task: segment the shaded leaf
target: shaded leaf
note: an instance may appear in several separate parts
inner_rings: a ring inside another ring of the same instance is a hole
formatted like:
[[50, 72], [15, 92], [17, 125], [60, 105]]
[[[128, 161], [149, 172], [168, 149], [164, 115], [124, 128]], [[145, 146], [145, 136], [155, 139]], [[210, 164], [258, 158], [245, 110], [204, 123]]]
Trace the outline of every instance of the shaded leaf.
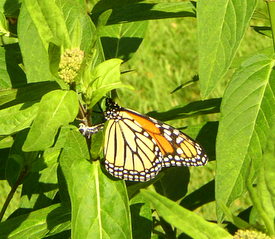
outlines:
[[180, 205], [187, 209], [192, 210], [192, 211], [206, 204], [215, 200], [215, 187], [214, 180], [211, 180], [211, 181], [200, 187], [200, 188], [189, 194], [182, 200], [181, 199]]
[[10, 219], [9, 219], [4, 222], [0, 223], [0, 239], [13, 238], [19, 239], [34, 238], [44, 238], [50, 231], [61, 232], [57, 229], [62, 227], [62, 230], [66, 230], [70, 228], [70, 213], [68, 209], [59, 205], [61, 204], [56, 204], [33, 212]]
[[30, 126], [32, 122], [36, 116], [38, 111], [39, 105], [38, 103], [31, 102], [28, 102], [20, 104], [4, 109], [0, 110], [0, 135], [9, 135], [22, 130]]
[[195, 17], [195, 6], [190, 2], [183, 2], [157, 3], [159, 2], [153, 3], [148, 3], [144, 2], [140, 3], [136, 2], [137, 3], [126, 3], [122, 1], [117, 1], [109, 5], [105, 5], [104, 9], [96, 6], [92, 12], [92, 18], [95, 20], [99, 14], [108, 8], [110, 8], [113, 10], [108, 22], [108, 24], [115, 24], [125, 22], [132, 22], [148, 20], [169, 18], [182, 17]]
[[20, 180], [24, 179], [30, 169], [32, 164], [39, 158], [40, 154], [37, 152], [23, 152], [22, 150], [22, 146], [25, 142], [28, 131], [24, 130], [16, 134], [15, 140], [10, 150], [8, 160], [6, 163], [5, 174], [8, 181], [10, 185], [14, 185], [19, 178], [21, 178]]
[[183, 197], [184, 197], [187, 192], [187, 188], [189, 181], [190, 177], [190, 173], [188, 168], [186, 167], [174, 167], [168, 169], [164, 171], [164, 176], [154, 184], [156, 191], [157, 192], [162, 195], [174, 201], [176, 201]]
[[157, 112], [153, 111], [148, 113], [148, 115], [159, 120], [163, 121], [167, 121], [171, 120], [178, 119], [199, 115], [215, 113], [221, 112], [220, 111], [221, 98], [211, 99], [202, 101], [198, 101], [192, 102], [184, 106], [177, 107], [168, 111], [164, 112]]
[[55, 82], [40, 82], [42, 83], [28, 84], [27, 84], [23, 87], [16, 89], [8, 89], [0, 91], [0, 104], [3, 108], [6, 107], [12, 106], [16, 104], [22, 103], [30, 101], [36, 101], [40, 100], [42, 96], [50, 91], [54, 90], [58, 88], [59, 88], [57, 83]]
[[10, 148], [12, 145], [14, 141], [12, 137], [10, 136], [5, 137], [1, 136], [0, 137], [0, 149], [6, 148]]
[[0, 47], [0, 89], [5, 89], [13, 87], [14, 88], [19, 87], [25, 84], [26, 84], [26, 78], [25, 74], [19, 65], [22, 64], [22, 59], [20, 50], [18, 44], [10, 44], [12, 45], [7, 45], [4, 47]]

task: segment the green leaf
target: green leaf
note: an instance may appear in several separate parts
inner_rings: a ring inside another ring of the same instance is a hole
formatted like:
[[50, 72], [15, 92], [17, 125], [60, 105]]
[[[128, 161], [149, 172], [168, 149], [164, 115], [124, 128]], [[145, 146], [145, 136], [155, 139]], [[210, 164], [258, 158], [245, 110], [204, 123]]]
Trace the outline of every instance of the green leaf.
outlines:
[[142, 189], [141, 192], [142, 196], [149, 202], [151, 203], [152, 207], [156, 209], [157, 213], [173, 226], [179, 229], [186, 234], [192, 238], [197, 239], [205, 239], [209, 238], [213, 239], [232, 238], [232, 237], [228, 232], [221, 228], [216, 224], [208, 222], [201, 217], [195, 213], [187, 210], [176, 203], [154, 192]]
[[0, 89], [10, 88], [11, 86], [10, 78], [8, 73], [7, 71], [6, 60], [5, 53], [5, 49], [4, 47], [0, 47], [0, 80], [1, 78], [0, 85]]
[[18, 36], [20, 40], [19, 43], [22, 54], [24, 61], [24, 68], [27, 75], [28, 82], [30, 83], [34, 82], [51, 81], [55, 80], [54, 76], [50, 73], [48, 54], [48, 47], [45, 42], [49, 37], [42, 39], [40, 38], [38, 30], [35, 25], [31, 18], [27, 9], [24, 0], [21, 7], [20, 14], [18, 20]]
[[257, 191], [256, 191], [258, 195], [259, 205], [255, 205], [255, 207], [258, 211], [258, 213], [262, 220], [265, 224], [268, 231], [270, 235], [274, 235], [275, 231], [274, 218], [275, 220], [275, 174], [274, 176], [275, 168], [275, 126], [274, 122], [275, 118], [274, 116], [273, 122], [273, 126], [270, 131], [267, 146], [264, 151], [263, 160], [263, 164], [257, 176], [258, 176]]
[[69, 220], [70, 216], [70, 213], [67, 208], [59, 206], [61, 204], [56, 204], [33, 212], [15, 217], [7, 220], [7, 221], [0, 223], [0, 239], [13, 238], [19, 239], [34, 238], [44, 238], [48, 233], [50, 234], [53, 230], [56, 234], [62, 230], [59, 229], [66, 230], [70, 228], [70, 224]]
[[[86, 5], [80, 1], [68, 0], [64, 1], [59, 1], [58, 3], [62, 13], [66, 26], [68, 30], [72, 48], [78, 47], [85, 52], [89, 54], [91, 52], [91, 48], [94, 47], [95, 37], [96, 28], [88, 15], [86, 9], [85, 10]], [[100, 55], [99, 58], [103, 58]]]
[[29, 127], [33, 120], [35, 118], [38, 111], [39, 104], [38, 103], [30, 102], [25, 102], [27, 103], [20, 104], [1, 110], [0, 111], [0, 135], [9, 135]]
[[104, 51], [105, 57], [107, 59], [115, 58], [119, 58], [125, 61], [129, 60], [132, 56], [137, 50], [140, 45], [141, 44], [147, 30], [148, 22], [143, 21], [137, 22], [118, 24], [114, 25], [105, 26], [101, 28], [99, 33]]
[[[275, 125], [273, 120], [273, 126], [271, 129], [270, 138], [268, 139], [268, 143], [266, 148], [264, 151], [264, 168], [265, 174], [264, 172], [265, 179], [265, 183], [268, 191], [270, 195], [270, 199], [272, 200], [273, 210], [273, 218], [275, 215], [275, 174], [274, 176], [275, 168], [275, 144], [274, 146], [275, 140]], [[269, 211], [269, 209], [266, 210]]]
[[110, 179], [102, 172], [99, 161], [88, 161], [89, 155], [85, 139], [80, 133], [75, 130], [70, 132], [69, 134], [60, 159], [61, 168], [66, 180], [71, 201], [72, 209], [72, 238], [76, 239], [79, 238], [83, 239], [86, 238], [132, 238], [131, 234], [130, 215], [126, 188], [124, 182], [120, 180], [114, 181]]
[[[95, 27], [88, 16], [84, 8], [76, 1], [71, 0], [63, 1], [43, 1], [29, 0], [22, 3], [22, 7], [20, 13], [18, 28], [18, 33], [20, 40], [20, 46], [24, 60], [24, 65], [28, 78], [28, 82], [34, 82], [55, 80], [56, 79], [51, 72], [50, 66], [55, 69], [58, 67], [56, 62], [52, 62], [52, 60], [56, 55], [52, 56], [53, 53], [52, 48], [48, 52], [50, 43], [55, 43], [51, 45], [59, 46], [63, 50], [69, 48], [73, 48], [78, 47], [89, 54], [94, 43], [95, 31]], [[101, 55], [97, 52], [99, 58], [102, 59], [102, 53]], [[34, 12], [33, 8], [36, 8]]]
[[37, 0], [24, 0], [24, 4], [38, 32], [39, 38], [43, 41], [43, 46], [47, 49], [49, 42], [53, 42], [57, 45], [62, 45], [66, 48], [68, 48], [70, 44], [69, 34], [68, 33], [62, 12], [58, 6], [55, 1]]
[[28, 135], [26, 141], [23, 146], [23, 151], [32, 151], [43, 150], [50, 147], [53, 144], [55, 136], [60, 126], [66, 125], [74, 120], [78, 112], [78, 99], [77, 94], [73, 91], [68, 91], [56, 90], [50, 92], [43, 96], [39, 105], [39, 110]]
[[219, 1], [217, 5], [217, 0], [211, 0], [209, 1], [199, 1], [197, 9], [198, 23], [199, 56], [199, 70], [201, 94], [203, 98], [208, 97], [210, 93], [214, 90], [218, 83], [224, 76], [230, 66], [246, 30], [257, 3], [257, 0], [247, 0], [239, 1], [235, 0], [231, 1], [225, 0]]
[[[271, 130], [270, 127], [275, 110], [275, 83], [274, 60], [263, 54], [255, 55], [243, 62], [243, 63], [236, 72], [226, 91], [222, 102], [221, 111], [222, 116], [218, 131], [216, 151], [217, 155], [216, 188], [216, 197], [217, 203], [221, 202], [228, 206], [245, 191], [245, 185], [249, 168], [253, 169], [252, 175], [258, 170], [262, 160], [262, 153], [267, 141], [267, 133]], [[222, 212], [218, 209], [218, 218], [222, 219]]]
[[106, 61], [105, 61], [100, 64], [95, 68], [91, 74], [94, 81], [90, 84], [92, 85], [87, 87], [87, 92], [88, 98], [92, 97], [90, 105], [90, 107], [93, 107], [102, 97], [106, 95], [106, 93], [114, 89], [120, 88], [123, 87], [130, 87], [121, 83], [120, 80], [120, 64], [123, 62], [119, 59], [111, 59]]

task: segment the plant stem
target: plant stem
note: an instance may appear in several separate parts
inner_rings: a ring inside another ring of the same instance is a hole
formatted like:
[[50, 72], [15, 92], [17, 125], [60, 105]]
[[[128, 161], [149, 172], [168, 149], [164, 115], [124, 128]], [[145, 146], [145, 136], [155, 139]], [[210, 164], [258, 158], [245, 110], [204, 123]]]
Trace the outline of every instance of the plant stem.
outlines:
[[275, 1], [273, 0], [266, 0], [268, 8], [269, 15], [271, 26], [272, 35], [273, 43], [273, 48], [275, 52]]
[[0, 222], [1, 222], [10, 202], [14, 195], [14, 194], [18, 187], [21, 183], [27, 174], [27, 170], [23, 169], [20, 174], [17, 180], [13, 186], [12, 187], [8, 195], [2, 208], [0, 212]]

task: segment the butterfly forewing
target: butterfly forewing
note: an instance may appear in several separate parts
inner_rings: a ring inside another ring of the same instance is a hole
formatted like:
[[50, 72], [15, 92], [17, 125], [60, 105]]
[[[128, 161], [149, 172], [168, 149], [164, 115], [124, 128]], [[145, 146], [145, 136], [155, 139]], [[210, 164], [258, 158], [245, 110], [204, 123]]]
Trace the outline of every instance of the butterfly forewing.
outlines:
[[105, 165], [107, 170], [114, 176], [123, 179], [133, 181], [146, 181], [151, 179], [157, 175], [161, 168], [162, 160], [159, 160], [160, 152], [156, 143], [154, 143], [152, 137], [146, 133], [142, 127], [125, 111], [120, 111], [118, 115], [113, 119], [108, 119], [105, 135], [104, 151], [105, 157]]

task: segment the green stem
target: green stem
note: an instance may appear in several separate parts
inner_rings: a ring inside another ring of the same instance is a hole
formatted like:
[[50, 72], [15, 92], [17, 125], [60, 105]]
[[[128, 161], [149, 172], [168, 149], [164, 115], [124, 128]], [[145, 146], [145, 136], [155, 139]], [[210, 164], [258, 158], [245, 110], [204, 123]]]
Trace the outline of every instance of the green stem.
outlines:
[[270, 19], [272, 34], [273, 44], [274, 52], [275, 50], [275, 1], [273, 0], [266, 0], [268, 8], [269, 15]]
[[16, 191], [18, 187], [21, 183], [27, 174], [27, 171], [24, 169], [23, 169], [20, 174], [17, 180], [13, 186], [12, 187], [10, 191], [2, 208], [0, 212], [0, 222], [1, 222], [10, 202], [14, 195], [14, 194]]

